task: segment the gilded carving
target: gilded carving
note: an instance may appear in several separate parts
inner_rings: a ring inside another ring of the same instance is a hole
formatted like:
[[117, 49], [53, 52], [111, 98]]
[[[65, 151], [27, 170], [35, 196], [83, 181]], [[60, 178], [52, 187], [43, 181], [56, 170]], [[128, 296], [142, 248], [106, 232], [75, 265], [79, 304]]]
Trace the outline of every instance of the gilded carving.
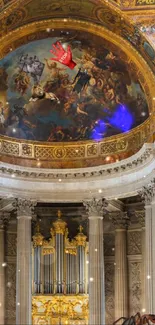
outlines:
[[62, 295], [61, 297], [55, 296], [48, 297], [40, 296], [34, 296], [32, 299], [33, 324], [38, 324], [39, 318], [40, 317], [45, 320], [45, 318], [48, 322], [51, 317], [55, 322], [60, 321], [64, 324], [70, 321], [74, 321], [79, 320], [84, 321], [88, 321], [88, 296], [76, 295], [77, 296], [72, 295], [72, 297]]
[[84, 246], [85, 247], [86, 246], [86, 242], [87, 236], [86, 237], [83, 233], [83, 228], [80, 224], [79, 228], [79, 232], [76, 236], [75, 238], [77, 242], [77, 245], [80, 246]]
[[37, 224], [36, 229], [35, 235], [33, 237], [33, 243], [34, 247], [41, 246], [43, 245], [43, 241], [44, 237], [40, 232], [40, 229], [39, 224]]
[[66, 222], [61, 219], [62, 214], [60, 210], [58, 210], [57, 216], [58, 216], [57, 220], [54, 222], [53, 223], [54, 230], [56, 234], [60, 234], [64, 235], [65, 234], [66, 226], [67, 225]]
[[42, 254], [45, 255], [53, 254], [55, 250], [54, 251], [54, 247], [50, 247], [52, 248], [43, 248], [42, 250]]

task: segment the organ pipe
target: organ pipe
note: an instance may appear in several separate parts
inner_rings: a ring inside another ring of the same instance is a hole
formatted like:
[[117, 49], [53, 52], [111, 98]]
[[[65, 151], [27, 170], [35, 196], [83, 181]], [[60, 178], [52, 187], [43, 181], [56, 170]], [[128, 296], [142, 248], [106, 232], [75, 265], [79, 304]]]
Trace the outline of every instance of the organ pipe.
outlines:
[[86, 237], [83, 233], [83, 228], [81, 225], [79, 228], [79, 232], [75, 238], [76, 238], [77, 244], [77, 266], [78, 270], [77, 274], [78, 278], [78, 293], [82, 294], [86, 293], [85, 283], [86, 279], [86, 243]]
[[33, 277], [34, 281], [34, 285], [33, 287], [34, 293], [41, 293], [41, 253], [43, 241], [44, 238], [40, 232], [39, 225], [38, 223], [36, 227], [36, 232], [34, 236], [33, 237], [33, 241], [34, 249], [33, 254], [34, 268], [33, 266], [34, 273]]
[[66, 224], [67, 226], [66, 222], [61, 219], [61, 211], [59, 210], [57, 216], [58, 214], [58, 218], [53, 224], [53, 225], [55, 232], [55, 240], [56, 258], [55, 264], [56, 272], [56, 293], [64, 293], [64, 286], [65, 282], [64, 273], [65, 253], [65, 236]]
[[69, 234], [66, 222], [62, 220], [61, 212], [58, 210], [57, 218], [55, 222], [53, 222], [53, 226], [50, 230], [51, 237], [47, 241], [42, 235], [39, 229], [39, 225], [37, 225], [35, 234], [33, 237], [33, 250], [32, 254], [33, 258], [33, 263], [32, 267], [33, 273], [32, 290], [33, 294], [46, 294], [50, 295], [57, 294], [87, 294], [88, 290], [88, 266], [87, 262], [86, 253], [88, 254], [88, 246], [86, 241], [86, 237], [83, 233], [83, 229], [81, 225], [79, 228], [79, 231], [75, 238], [71, 240], [69, 238]]

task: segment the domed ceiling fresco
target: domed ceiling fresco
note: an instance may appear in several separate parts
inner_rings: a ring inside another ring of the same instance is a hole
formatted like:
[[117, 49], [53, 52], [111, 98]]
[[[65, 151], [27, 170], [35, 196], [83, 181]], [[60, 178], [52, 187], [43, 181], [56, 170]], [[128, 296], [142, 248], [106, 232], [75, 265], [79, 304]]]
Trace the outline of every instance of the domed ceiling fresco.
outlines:
[[62, 141], [100, 140], [110, 136], [129, 131], [146, 120], [149, 114], [146, 100], [144, 92], [136, 76], [136, 71], [132, 71], [128, 66], [126, 55], [119, 50], [116, 46], [101, 38], [85, 32], [76, 32], [71, 30], [65, 31], [55, 30], [52, 37], [32, 42], [17, 49], [6, 56], [0, 63], [0, 133], [6, 136], [35, 141], [57, 142]]

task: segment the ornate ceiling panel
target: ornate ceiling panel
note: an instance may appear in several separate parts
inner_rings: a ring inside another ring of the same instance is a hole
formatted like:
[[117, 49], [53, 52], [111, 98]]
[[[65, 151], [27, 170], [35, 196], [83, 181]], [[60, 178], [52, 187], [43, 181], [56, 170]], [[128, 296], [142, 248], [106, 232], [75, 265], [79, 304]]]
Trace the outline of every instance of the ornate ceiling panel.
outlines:
[[[50, 166], [53, 167], [57, 164], [61, 167], [72, 167], [76, 164], [76, 167], [89, 165], [88, 161], [90, 161], [90, 165], [99, 164], [104, 163], [107, 155], [111, 152], [114, 157], [110, 157], [111, 161], [124, 158], [130, 154], [138, 150], [146, 140], [149, 138], [153, 131], [152, 127], [153, 119], [152, 109], [154, 108], [154, 104], [153, 95], [154, 89], [153, 85], [154, 81], [153, 76], [144, 61], [139, 59], [138, 53], [126, 42], [115, 36], [115, 41], [113, 38], [114, 35], [102, 27], [97, 26], [90, 23], [76, 21], [76, 28], [82, 31], [86, 31], [99, 36], [105, 37], [104, 43], [108, 42], [113, 43], [111, 50], [116, 49], [119, 43], [119, 55], [123, 54], [123, 60], [126, 60], [126, 64], [129, 65], [129, 70], [133, 71], [138, 78], [146, 94], [150, 112], [150, 118], [141, 127], [136, 129], [131, 133], [127, 133], [122, 137], [116, 137], [108, 139], [108, 145], [105, 141], [97, 143], [96, 142], [88, 143], [78, 143], [78, 149], [73, 142], [67, 145], [61, 142], [57, 148], [52, 145], [48, 146], [44, 142], [42, 145], [35, 143], [26, 143], [26, 139], [22, 142], [23, 144], [7, 139], [1, 139], [2, 153], [5, 154], [9, 154], [21, 158], [29, 158], [34, 160], [43, 159], [45, 162], [50, 161]], [[10, 48], [14, 49], [22, 44], [27, 43], [27, 41], [41, 39], [47, 35], [46, 27], [51, 28], [51, 32], [49, 34], [53, 32], [52, 27], [55, 29], [61, 25], [63, 30], [73, 30], [75, 27], [75, 21], [70, 19], [69, 21], [56, 20], [33, 23], [25, 27], [22, 27], [11, 33], [11, 45], [10, 42], [10, 34], [3, 38], [4, 42], [3, 41], [4, 49], [1, 45], [1, 54], [3, 57]], [[13, 52], [8, 56], [12, 57], [15, 52]], [[21, 39], [19, 39], [19, 30], [20, 32]], [[57, 161], [53, 162], [53, 157]], [[88, 65], [88, 60], [85, 61]], [[20, 149], [21, 145], [23, 149]]]
[[[154, 91], [153, 86], [154, 82], [154, 78], [145, 62], [146, 61], [154, 73], [155, 69], [155, 52], [153, 47], [150, 43], [142, 29], [136, 26], [134, 22], [128, 17], [122, 14], [117, 5], [126, 8], [137, 6], [141, 7], [138, 0], [130, 1], [117, 2], [79, 0], [80, 1], [67, 0], [58, 2], [49, 0], [23, 0], [21, 1], [12, 1], [5, 11], [0, 15], [0, 35], [1, 39], [0, 46], [0, 55], [1, 59], [10, 52], [31, 41], [35, 41], [47, 37], [51, 37], [51, 32], [46, 30], [61, 28], [62, 30], [71, 29], [78, 29], [82, 31], [88, 31], [103, 37], [106, 35], [115, 46], [119, 43], [120, 46], [130, 59], [127, 66], [138, 76], [139, 81], [146, 96], [150, 114], [149, 119], [144, 123], [144, 127], [135, 129], [134, 132], [125, 135], [122, 148], [122, 138], [116, 136], [113, 138], [108, 139], [108, 143], [112, 143], [113, 151], [114, 157], [111, 161], [124, 158], [129, 155], [138, 150], [146, 140], [152, 141], [153, 128], [154, 120], [153, 122], [154, 101], [153, 102]], [[101, 150], [102, 143], [92, 143], [88, 144], [80, 143], [80, 148], [74, 149], [75, 144], [70, 144], [71, 158], [66, 153], [67, 147], [62, 143], [60, 156], [56, 158], [60, 159], [60, 168], [65, 166], [69, 168], [68, 162], [70, 162], [70, 167], [74, 166], [75, 159], [79, 158], [78, 167], [89, 165], [88, 161], [88, 145], [92, 146], [91, 157], [95, 159], [89, 164], [103, 163], [107, 154], [106, 143], [104, 139], [103, 144], [103, 150]], [[5, 160], [8, 154], [23, 160], [23, 153], [21, 146], [26, 145], [25, 157], [34, 160], [40, 159], [36, 153], [40, 148], [37, 143], [16, 142], [15, 140], [1, 138], [1, 152], [6, 155]], [[45, 161], [53, 159], [53, 150], [50, 144], [44, 158]], [[42, 143], [42, 149], [46, 146]], [[76, 157], [72, 152], [76, 151]], [[83, 160], [80, 161], [81, 157], [81, 151]], [[16, 147], [17, 152], [12, 148]], [[61, 164], [63, 158], [63, 166]], [[131, 147], [130, 143], [134, 144]], [[54, 159], [56, 157], [54, 152]]]

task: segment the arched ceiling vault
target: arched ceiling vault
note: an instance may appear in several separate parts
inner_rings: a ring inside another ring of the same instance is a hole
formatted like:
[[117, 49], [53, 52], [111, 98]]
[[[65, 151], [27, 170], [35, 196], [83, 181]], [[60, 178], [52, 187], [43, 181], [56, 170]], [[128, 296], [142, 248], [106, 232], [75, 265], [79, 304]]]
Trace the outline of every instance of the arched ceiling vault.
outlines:
[[[48, 0], [29, 0], [7, 1], [3, 0], [1, 3], [0, 24], [0, 58], [2, 58], [11, 51], [28, 42], [46, 37], [46, 28], [69, 28], [83, 30], [87, 30], [94, 34], [95, 33], [107, 39], [112, 43], [120, 47], [130, 60], [131, 67], [135, 70], [144, 89], [147, 97], [147, 101], [149, 106], [150, 116], [146, 122], [142, 131], [139, 127], [131, 132], [129, 141], [120, 136], [117, 138], [118, 144], [116, 150], [118, 154], [118, 148], [122, 151], [127, 149], [126, 144], [130, 142], [128, 150], [132, 152], [134, 142], [138, 150], [146, 140], [153, 140], [152, 135], [154, 131], [154, 120], [155, 101], [153, 101], [154, 93], [155, 54], [153, 45], [142, 31], [137, 25], [137, 21], [131, 15], [122, 10], [122, 2], [102, 0], [98, 1], [94, 0], [58, 0], [60, 2]], [[95, 151], [95, 165], [98, 158], [97, 152], [101, 153], [101, 148], [92, 147], [90, 157]], [[31, 155], [34, 160], [34, 151], [35, 144], [28, 144]], [[18, 148], [19, 154], [15, 153], [18, 158], [22, 157], [21, 152], [23, 148]], [[83, 158], [87, 159], [88, 148], [85, 148], [85, 154]], [[101, 159], [98, 163], [102, 163]]]
[[[151, 55], [153, 52], [152, 46], [144, 46], [145, 40], [146, 42], [145, 36], [137, 26], [137, 20], [133, 19], [138, 15], [136, 10], [140, 6], [136, 6], [136, 2], [130, 1], [118, 1], [102, 0], [98, 1], [94, 0], [79, 0], [78, 2], [73, 0], [61, 0], [58, 2], [54, 0], [53, 1], [47, 0], [28, 0], [8, 1], [2, 0], [5, 6], [1, 5], [0, 22], [0, 35], [1, 37], [19, 27], [35, 21], [56, 18], [74, 18], [74, 19], [90, 21], [103, 26], [114, 33], [124, 38], [129, 42], [130, 42], [149, 64], [152, 70], [155, 71], [155, 63]], [[148, 19], [150, 12], [149, 7], [148, 12]], [[125, 11], [121, 9], [129, 9]], [[152, 14], [155, 12], [151, 10]], [[135, 6], [133, 8], [133, 2]], [[146, 9], [145, 11], [145, 17], [146, 15]]]

